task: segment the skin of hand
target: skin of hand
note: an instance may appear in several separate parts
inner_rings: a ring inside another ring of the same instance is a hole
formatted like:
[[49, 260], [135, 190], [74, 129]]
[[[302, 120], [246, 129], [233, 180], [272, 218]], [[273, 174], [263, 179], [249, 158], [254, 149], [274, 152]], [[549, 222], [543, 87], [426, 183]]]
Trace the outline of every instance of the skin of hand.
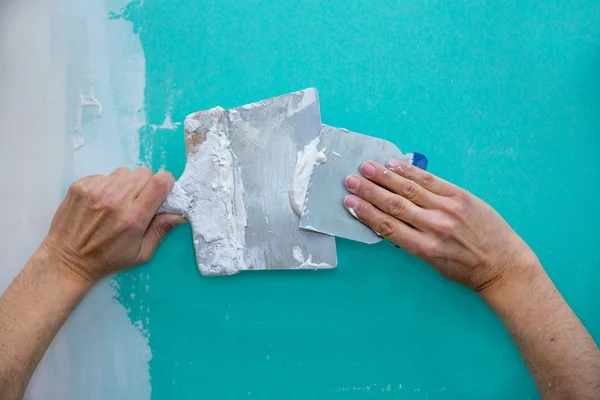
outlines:
[[409, 164], [392, 160], [385, 167], [369, 161], [361, 165], [361, 175], [350, 175], [345, 180], [345, 185], [351, 194], [344, 199], [344, 206], [350, 213], [378, 234], [433, 266], [440, 274], [477, 292], [500, 318], [516, 343], [543, 399], [600, 399], [600, 350], [585, 328], [571, 310], [543, 269], [536, 255], [494, 209], [467, 191]]
[[187, 222], [183, 217], [173, 214], [154, 215], [174, 185], [174, 177], [166, 172], [153, 173], [149, 169], [141, 167], [132, 171], [121, 167], [108, 176], [90, 176], [73, 183], [56, 213], [47, 236], [19, 275], [0, 298], [0, 398], [9, 400], [21, 398], [32, 374], [56, 333], [87, 291], [101, 278], [129, 267], [149, 261], [162, 239], [173, 227]]
[[393, 162], [386, 168], [367, 161], [360, 167], [364, 177], [353, 175], [346, 178], [345, 183], [348, 190], [354, 194], [346, 198], [344, 204], [347, 209], [352, 209], [360, 220], [382, 236], [431, 265], [443, 276], [478, 292], [496, 284], [512, 273], [526, 274], [533, 273], [539, 264], [537, 257], [527, 245], [491, 207], [473, 195], [427, 172], [406, 163]]
[[48, 252], [60, 260], [60, 264], [92, 283], [105, 276], [139, 264], [148, 262], [166, 233], [174, 227], [187, 222], [183, 217], [175, 214], [154, 215], [174, 185], [174, 177], [164, 170], [155, 175], [149, 168], [139, 167], [132, 172], [126, 168], [119, 168], [108, 176], [90, 176], [73, 183], [69, 189], [66, 197], [59, 207], [51, 224], [50, 230], [42, 245]]

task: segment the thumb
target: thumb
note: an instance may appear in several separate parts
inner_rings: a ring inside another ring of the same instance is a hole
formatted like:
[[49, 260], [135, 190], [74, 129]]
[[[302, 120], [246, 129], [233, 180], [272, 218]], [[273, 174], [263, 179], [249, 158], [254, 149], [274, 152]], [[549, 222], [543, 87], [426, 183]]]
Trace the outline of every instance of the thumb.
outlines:
[[189, 222], [183, 216], [176, 214], [168, 213], [155, 216], [150, 223], [144, 235], [139, 255], [140, 262], [144, 263], [150, 261], [158, 246], [166, 235], [175, 227]]

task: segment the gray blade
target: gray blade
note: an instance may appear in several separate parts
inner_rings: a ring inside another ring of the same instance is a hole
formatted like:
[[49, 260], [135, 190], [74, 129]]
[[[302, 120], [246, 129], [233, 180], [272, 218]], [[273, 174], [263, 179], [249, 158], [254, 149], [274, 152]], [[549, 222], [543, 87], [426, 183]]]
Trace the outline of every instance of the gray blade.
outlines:
[[[231, 124], [232, 148], [238, 159], [241, 169], [245, 193], [244, 199], [247, 215], [246, 246], [245, 258], [248, 269], [297, 269], [334, 268], [337, 264], [335, 238], [322, 234], [299, 229], [298, 224], [299, 219], [291, 209], [288, 192], [296, 161], [296, 154], [320, 134], [321, 120], [317, 89], [312, 88], [292, 93], [227, 111]], [[303, 266], [294, 255], [294, 247], [301, 249], [303, 259], [312, 261]]]
[[297, 152], [320, 135], [321, 123], [317, 90], [312, 88], [229, 110], [215, 109], [194, 114], [189, 117], [195, 121], [194, 130], [188, 132], [186, 123], [186, 147], [189, 152], [210, 152], [211, 148], [202, 147], [209, 131], [217, 126], [225, 132], [239, 168], [234, 169], [234, 181], [241, 176], [246, 217], [245, 240], [242, 262], [237, 261], [234, 269], [216, 261], [214, 255], [222, 237], [205, 237], [198, 215], [204, 216], [197, 207], [198, 198], [206, 198], [206, 192], [199, 193], [188, 189], [198, 182], [203, 171], [187, 167], [159, 212], [177, 212], [187, 217], [192, 226], [197, 263], [201, 272], [206, 275], [219, 275], [235, 273], [241, 270], [334, 268], [337, 264], [335, 237], [299, 229], [299, 217], [292, 210], [288, 193], [294, 172]]
[[383, 165], [392, 159], [398, 159], [410, 161], [412, 155], [403, 155], [397, 146], [388, 141], [334, 127], [322, 125], [320, 147], [326, 147], [327, 162], [315, 167], [311, 176], [300, 223], [301, 228], [370, 244], [383, 240], [370, 229], [351, 216], [343, 206], [343, 199], [349, 194], [344, 185], [344, 180], [347, 175], [354, 173], [359, 173], [359, 167], [364, 161], [371, 160]]

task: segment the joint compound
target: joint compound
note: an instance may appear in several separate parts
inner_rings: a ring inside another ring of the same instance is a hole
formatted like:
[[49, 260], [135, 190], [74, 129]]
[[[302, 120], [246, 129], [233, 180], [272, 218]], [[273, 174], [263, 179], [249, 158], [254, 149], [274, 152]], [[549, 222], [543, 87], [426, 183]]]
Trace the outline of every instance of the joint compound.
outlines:
[[326, 162], [327, 158], [325, 154], [326, 149], [318, 150], [318, 145], [320, 141], [319, 136], [307, 144], [302, 150], [297, 153], [297, 158], [295, 167], [289, 192], [290, 203], [292, 209], [297, 216], [301, 216], [308, 187], [310, 177], [312, 173], [314, 166], [322, 164]]
[[[188, 210], [183, 214], [191, 223], [193, 229], [194, 241], [199, 269], [206, 275], [214, 275], [233, 274], [244, 268], [244, 255], [246, 216], [243, 198], [244, 193], [240, 169], [235, 155], [232, 150], [223, 124], [202, 125], [192, 114], [185, 121], [185, 131], [192, 135], [199, 130], [206, 131], [205, 141], [197, 145], [196, 151], [189, 152], [185, 173], [176, 183], [170, 195], [160, 211], [167, 212], [174, 210]], [[212, 109], [218, 113], [221, 109]]]
[[292, 250], [294, 259], [301, 264], [294, 269], [306, 269], [311, 268], [315, 269], [322, 268], [331, 268], [331, 265], [325, 263], [321, 263], [317, 264], [312, 261], [312, 255], [310, 255], [305, 260], [302, 249], [298, 246], [294, 246]]
[[[200, 111], [188, 116], [184, 124], [187, 161], [184, 173], [176, 183], [159, 212], [179, 213], [190, 221], [198, 268], [203, 275], [231, 275], [243, 270], [332, 268], [336, 263], [334, 238], [302, 229], [292, 205], [296, 204], [297, 213], [301, 214], [304, 201], [312, 195], [307, 192], [314, 167], [326, 161], [330, 156], [325, 152], [323, 140], [316, 139], [321, 127], [318, 110], [318, 98], [314, 89], [308, 89], [229, 110], [217, 109]], [[166, 118], [165, 127], [174, 124]]]
[[348, 212], [356, 219], [359, 219], [354, 209], [355, 208], [347, 208]]

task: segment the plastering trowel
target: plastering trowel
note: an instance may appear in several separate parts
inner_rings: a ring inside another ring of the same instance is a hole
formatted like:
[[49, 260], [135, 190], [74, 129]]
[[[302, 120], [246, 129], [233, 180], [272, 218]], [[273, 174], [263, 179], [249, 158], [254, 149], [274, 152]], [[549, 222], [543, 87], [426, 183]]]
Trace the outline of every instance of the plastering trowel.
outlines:
[[388, 141], [338, 128], [323, 125], [320, 138], [320, 145], [327, 149], [327, 162], [314, 167], [310, 178], [299, 227], [306, 229], [365, 243], [375, 243], [383, 239], [353, 217], [341, 206], [345, 197], [349, 194], [344, 185], [344, 178], [352, 173], [359, 173], [359, 167], [365, 161], [370, 160], [385, 166], [389, 160], [402, 160], [423, 169], [427, 167], [427, 158], [419, 153], [409, 154], [402, 154], [397, 146]]
[[243, 270], [335, 268], [337, 261], [334, 235], [371, 244], [381, 239], [345, 211], [342, 202], [347, 193], [342, 181], [348, 174], [357, 171], [360, 164], [366, 160], [384, 163], [391, 159], [401, 159], [425, 169], [428, 160], [418, 153], [405, 155], [390, 142], [321, 124], [317, 90], [312, 88], [228, 110], [217, 108], [188, 115], [184, 123], [187, 160], [185, 170], [159, 211], [181, 213], [191, 222], [198, 267], [203, 275], [229, 275]]
[[294, 172], [298, 152], [319, 136], [321, 125], [319, 103], [316, 89], [308, 89], [229, 110], [218, 108], [193, 114], [187, 117], [185, 123], [185, 135], [187, 160], [185, 170], [159, 212], [175, 212], [184, 215], [191, 223], [198, 267], [203, 275], [223, 275], [236, 273], [242, 270], [334, 268], [337, 263], [334, 237], [305, 230], [299, 229], [299, 218], [292, 210], [288, 193]]

